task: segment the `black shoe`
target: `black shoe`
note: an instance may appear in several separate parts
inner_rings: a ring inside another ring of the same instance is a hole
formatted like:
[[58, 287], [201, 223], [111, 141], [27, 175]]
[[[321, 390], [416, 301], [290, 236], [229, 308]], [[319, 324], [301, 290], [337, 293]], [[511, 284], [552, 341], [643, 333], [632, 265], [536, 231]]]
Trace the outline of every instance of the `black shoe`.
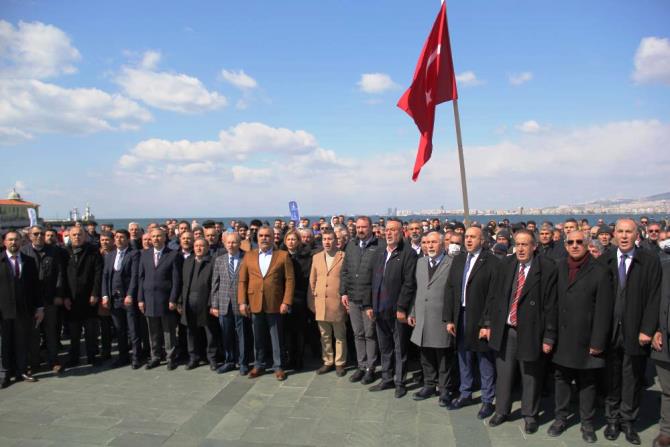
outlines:
[[216, 363], [214, 362], [210, 362], [209, 365], [210, 370], [212, 371], [216, 371], [218, 367]]
[[132, 364], [132, 369], [135, 370], [139, 369], [141, 366], [140, 362], [136, 361], [133, 361]]
[[582, 426], [581, 429], [582, 435], [582, 439], [587, 443], [593, 443], [597, 442], [597, 437], [593, 427], [586, 427]]
[[367, 369], [361, 381], [362, 385], [368, 385], [372, 383], [376, 380], [375, 373], [373, 369]]
[[524, 432], [527, 434], [532, 434], [536, 433], [538, 429], [538, 425], [536, 420], [534, 419], [526, 419], [525, 422]]
[[485, 419], [491, 416], [494, 412], [494, 407], [492, 403], [483, 403], [477, 415], [477, 418], [481, 420]]
[[145, 365], [145, 369], [149, 370], [157, 367], [160, 365], [160, 361], [156, 359], [150, 361]]
[[38, 379], [33, 376], [29, 373], [24, 373], [23, 375], [22, 373], [19, 380], [22, 381], [29, 382], [33, 383], [38, 381]]
[[622, 424], [621, 430], [625, 435], [625, 440], [634, 445], [640, 445], [641, 441], [638, 433], [631, 424]]
[[240, 367], [240, 371], [239, 372], [241, 376], [245, 376], [249, 374], [249, 368], [247, 367]]
[[361, 369], [357, 369], [350, 377], [349, 379], [352, 383], [361, 381], [363, 378], [365, 374], [365, 371]]
[[405, 386], [403, 385], [397, 385], [395, 388], [395, 398], [400, 398], [404, 397], [407, 393], [407, 390]]
[[[191, 370], [197, 368], [198, 364], [198, 362], [196, 361], [190, 361], [186, 364], [185, 369], [187, 370]], [[170, 364], [168, 364], [168, 369], [170, 369]]]
[[438, 403], [440, 407], [448, 407], [453, 399], [452, 395], [449, 393], [445, 394], [441, 394], [439, 398]]
[[336, 366], [335, 369], [337, 378], [338, 377], [342, 377], [346, 375], [346, 371], [344, 367], [345, 366]]
[[221, 374], [229, 372], [235, 370], [235, 368], [236, 368], [234, 363], [225, 363], [217, 369], [217, 373]]
[[459, 397], [451, 401], [447, 407], [448, 410], [457, 410], [462, 408], [472, 403], [472, 398], [470, 397]]
[[177, 367], [177, 363], [173, 361], [169, 361], [167, 364], [167, 369], [170, 371], [175, 370]]
[[395, 385], [393, 381], [383, 381], [379, 383], [370, 387], [368, 391], [375, 392], [393, 388], [395, 387]]
[[567, 425], [565, 421], [555, 420], [549, 428], [548, 427], [547, 434], [551, 437], [557, 437], [561, 435], [567, 428]]
[[419, 401], [427, 399], [435, 395], [436, 392], [434, 387], [423, 387], [417, 392], [413, 394], [413, 400]]
[[489, 420], [488, 425], [491, 427], [496, 427], [500, 425], [507, 420], [507, 416], [502, 415], [497, 413], [495, 413]]
[[615, 441], [618, 437], [621, 431], [620, 427], [618, 423], [614, 422], [615, 423], [607, 423], [607, 425], [604, 431], [604, 435], [607, 440], [611, 441]]

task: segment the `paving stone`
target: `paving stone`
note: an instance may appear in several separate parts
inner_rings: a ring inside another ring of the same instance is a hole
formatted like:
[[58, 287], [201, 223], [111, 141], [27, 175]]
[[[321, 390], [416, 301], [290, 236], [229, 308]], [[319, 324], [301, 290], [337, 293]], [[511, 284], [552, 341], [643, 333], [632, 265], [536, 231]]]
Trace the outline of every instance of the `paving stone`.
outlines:
[[124, 434], [113, 439], [113, 440], [109, 445], [121, 447], [158, 447], [168, 440], [168, 436], [134, 433], [124, 433]]

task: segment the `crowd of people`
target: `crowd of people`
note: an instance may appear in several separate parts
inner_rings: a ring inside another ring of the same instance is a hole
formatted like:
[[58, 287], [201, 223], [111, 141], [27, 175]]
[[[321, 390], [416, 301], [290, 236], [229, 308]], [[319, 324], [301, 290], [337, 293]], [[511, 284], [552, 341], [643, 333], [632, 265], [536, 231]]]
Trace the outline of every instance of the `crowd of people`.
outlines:
[[[570, 219], [559, 223], [515, 222], [464, 223], [447, 221], [352, 218], [334, 216], [329, 220], [273, 221], [192, 222], [172, 220], [143, 227], [132, 221], [125, 230], [89, 222], [66, 228], [33, 227], [5, 232], [0, 260], [0, 386], [5, 389], [15, 381], [37, 381], [33, 373], [45, 369], [57, 375], [84, 362], [80, 351], [82, 334], [87, 364], [97, 365], [112, 358], [114, 339], [119, 353], [109, 367], [157, 368], [165, 361], [168, 371], [183, 363], [188, 371], [204, 363], [219, 374], [235, 370], [253, 379], [271, 370], [278, 381], [286, 380], [287, 372], [302, 370], [309, 351], [322, 359], [316, 374], [332, 373], [369, 386], [372, 393], [392, 389], [397, 399], [407, 395], [408, 371], [417, 362], [415, 401], [436, 397], [439, 405], [453, 411], [475, 403], [473, 393], [480, 389], [481, 405], [477, 416], [493, 428], [509, 420], [516, 385], [520, 387], [521, 413], [527, 435], [537, 432], [543, 388], [552, 387], [555, 419], [548, 429], [549, 436], [560, 436], [568, 427], [572, 394], [578, 393], [582, 438], [587, 442], [597, 442], [594, 418], [598, 402], [604, 401], [606, 424], [603, 435], [613, 441], [622, 434], [629, 443], [641, 444], [635, 427], [650, 356], [663, 391], [659, 429], [654, 445], [670, 446], [670, 351], [668, 342], [670, 295], [670, 229], [667, 222], [624, 218], [612, 223]], [[63, 340], [69, 340], [67, 362], [60, 361]]]

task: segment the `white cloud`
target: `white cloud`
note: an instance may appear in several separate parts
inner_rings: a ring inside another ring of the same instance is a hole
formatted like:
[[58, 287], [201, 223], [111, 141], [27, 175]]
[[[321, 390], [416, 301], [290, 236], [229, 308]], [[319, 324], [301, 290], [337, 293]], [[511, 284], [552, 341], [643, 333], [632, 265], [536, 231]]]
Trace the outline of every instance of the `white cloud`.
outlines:
[[33, 135], [27, 132], [22, 130], [15, 127], [4, 127], [0, 126], [0, 144], [11, 145], [19, 143], [33, 138]]
[[652, 83], [656, 82], [668, 85], [670, 85], [670, 39], [666, 38], [652, 37], [645, 37], [641, 41], [634, 58], [635, 69], [632, 76], [634, 81], [638, 83]]
[[72, 45], [69, 37], [57, 27], [39, 22], [26, 22], [20, 21], [16, 27], [4, 20], [0, 20], [0, 77], [11, 78], [26, 78], [41, 79], [63, 74], [69, 74], [77, 71], [74, 63], [81, 59], [79, 51]]
[[520, 72], [522, 73], [517, 73], [509, 75], [508, 79], [510, 84], [516, 86], [522, 85], [523, 84], [533, 79], [533, 77], [534, 77], [532, 72]]
[[240, 89], [253, 89], [258, 86], [257, 81], [242, 70], [237, 71], [231, 70], [221, 69], [221, 78], [231, 84]]
[[360, 75], [361, 77], [357, 84], [360, 90], [366, 93], [373, 94], [377, 94], [396, 89], [398, 86], [391, 78], [388, 74], [382, 73], [368, 73]]
[[472, 71], [466, 71], [456, 75], [456, 79], [459, 86], [465, 86], [463, 87], [471, 86], [475, 86], [483, 84], [483, 81], [477, 78], [476, 74]]
[[525, 133], [537, 133], [544, 130], [544, 127], [540, 125], [537, 121], [533, 120], [529, 120], [524, 122], [517, 126], [517, 129]]
[[0, 127], [5, 130], [0, 132], [0, 143], [11, 143], [12, 137], [30, 138], [34, 133], [66, 133], [83, 134], [113, 130], [133, 130], [152, 119], [151, 114], [135, 102], [117, 94], [110, 94], [95, 88], [76, 88], [70, 89], [37, 80], [14, 80], [0, 79]]
[[139, 65], [135, 68], [127, 66], [122, 68], [120, 74], [116, 77], [116, 81], [131, 98], [139, 100], [155, 108], [184, 113], [194, 113], [218, 109], [225, 106], [227, 102], [226, 98], [217, 92], [208, 90], [199, 79], [185, 74], [155, 71], [160, 58], [160, 53], [153, 51], [145, 53]]

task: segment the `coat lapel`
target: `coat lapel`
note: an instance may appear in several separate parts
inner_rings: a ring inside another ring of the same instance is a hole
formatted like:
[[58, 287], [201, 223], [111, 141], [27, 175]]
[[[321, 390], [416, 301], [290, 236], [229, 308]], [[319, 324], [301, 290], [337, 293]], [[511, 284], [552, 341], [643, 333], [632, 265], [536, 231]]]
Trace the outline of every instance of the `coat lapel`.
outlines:
[[476, 272], [482, 267], [484, 263], [487, 258], [487, 254], [488, 253], [483, 250], [482, 250], [477, 258], [477, 259], [468, 276], [468, 279], [467, 284], [469, 285], [472, 281], [475, 276]]
[[532, 261], [525, 281], [520, 300], [524, 298], [527, 293], [532, 290], [535, 285], [540, 279], [541, 274], [541, 270], [538, 258], [534, 257]]
[[437, 279], [445, 273], [448, 267], [452, 261], [448, 259], [448, 255], [446, 253], [438, 265], [437, 268], [432, 277], [428, 274], [429, 264], [429, 260], [427, 257], [425, 262], [426, 268], [426, 274], [428, 277], [428, 285], [430, 285]]
[[329, 273], [335, 268], [337, 264], [341, 262], [343, 257], [343, 252], [341, 251], [337, 251], [330, 269], [328, 269], [328, 268], [325, 255], [325, 250], [324, 253], [323, 260], [327, 273]]

